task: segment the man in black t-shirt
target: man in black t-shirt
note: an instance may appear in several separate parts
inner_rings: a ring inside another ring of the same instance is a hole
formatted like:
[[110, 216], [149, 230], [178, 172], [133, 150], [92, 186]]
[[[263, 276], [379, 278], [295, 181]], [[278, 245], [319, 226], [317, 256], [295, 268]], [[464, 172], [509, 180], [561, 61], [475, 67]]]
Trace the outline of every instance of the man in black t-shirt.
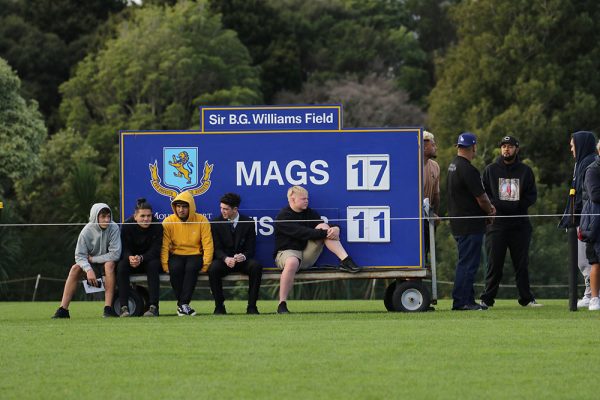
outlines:
[[473, 285], [475, 275], [479, 266], [481, 253], [481, 248], [485, 231], [486, 218], [493, 218], [496, 211], [485, 192], [479, 171], [470, 163], [476, 154], [476, 136], [468, 131], [459, 135], [457, 143], [457, 155], [450, 164], [448, 168], [447, 185], [448, 213], [450, 217], [450, 223], [451, 231], [457, 243], [458, 255], [453, 292], [453, 310], [480, 310], [487, 308], [475, 303]]

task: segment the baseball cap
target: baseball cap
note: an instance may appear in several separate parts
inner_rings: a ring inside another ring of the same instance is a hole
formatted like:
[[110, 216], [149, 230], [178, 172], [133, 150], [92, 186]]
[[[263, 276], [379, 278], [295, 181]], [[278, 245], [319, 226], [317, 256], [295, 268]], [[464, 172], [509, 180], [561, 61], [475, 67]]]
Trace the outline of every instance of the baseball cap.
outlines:
[[515, 137], [509, 136], [504, 136], [500, 142], [500, 146], [502, 146], [504, 144], [508, 144], [512, 145], [516, 147], [519, 147], [519, 142]]
[[476, 144], [477, 142], [475, 134], [468, 132], [463, 132], [459, 136], [458, 135], [457, 146], [462, 147], [469, 147]]

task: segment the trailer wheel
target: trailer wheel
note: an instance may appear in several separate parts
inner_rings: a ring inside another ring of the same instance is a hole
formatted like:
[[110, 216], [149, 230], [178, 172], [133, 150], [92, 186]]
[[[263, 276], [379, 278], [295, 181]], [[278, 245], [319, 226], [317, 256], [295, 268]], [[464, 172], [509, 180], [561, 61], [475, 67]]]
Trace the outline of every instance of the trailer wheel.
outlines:
[[393, 299], [393, 295], [396, 288], [397, 283], [398, 282], [394, 281], [388, 285], [385, 290], [384, 295], [384, 299], [383, 299], [386, 310], [393, 312], [397, 310], [394, 308]]
[[425, 285], [419, 280], [408, 280], [410, 281], [405, 281], [397, 285], [392, 298], [394, 309], [398, 311], [409, 312], [418, 312], [427, 310], [431, 301], [431, 296]]
[[[137, 290], [132, 288], [129, 292], [128, 304], [129, 311], [131, 316], [142, 316], [144, 312], [144, 301], [141, 295]], [[113, 303], [113, 308], [118, 315], [120, 315], [120, 310], [121, 306], [119, 298], [118, 291], [115, 291]]]

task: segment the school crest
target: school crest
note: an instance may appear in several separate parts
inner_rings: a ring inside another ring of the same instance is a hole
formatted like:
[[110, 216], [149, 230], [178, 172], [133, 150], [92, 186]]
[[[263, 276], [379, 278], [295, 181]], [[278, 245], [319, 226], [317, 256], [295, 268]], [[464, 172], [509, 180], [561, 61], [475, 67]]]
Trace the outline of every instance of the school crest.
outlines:
[[202, 169], [198, 163], [198, 147], [163, 147], [162, 174], [162, 179], [159, 170], [158, 160], [149, 165], [152, 186], [159, 194], [173, 198], [183, 191], [189, 190], [193, 196], [201, 195], [209, 189], [211, 184], [210, 177], [213, 170], [214, 164], [210, 164], [205, 160]]

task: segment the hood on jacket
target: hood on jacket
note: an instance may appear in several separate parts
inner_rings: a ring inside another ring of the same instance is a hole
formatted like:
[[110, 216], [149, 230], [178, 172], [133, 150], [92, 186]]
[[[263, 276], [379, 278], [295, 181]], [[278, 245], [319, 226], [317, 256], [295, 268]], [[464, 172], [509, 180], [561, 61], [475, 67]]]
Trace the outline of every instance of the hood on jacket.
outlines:
[[596, 139], [593, 133], [589, 131], [579, 131], [574, 133], [572, 137], [575, 145], [576, 155], [576, 163], [578, 163], [586, 157], [590, 155], [596, 153]]
[[174, 204], [176, 202], [184, 202], [188, 204], [189, 206], [189, 215], [191, 216], [195, 214], [196, 212], [196, 207], [193, 195], [188, 191], [184, 191], [176, 196], [172, 201], [171, 204], [172, 210], [176, 217], [177, 213], [175, 209]]
[[101, 210], [105, 208], [109, 210], [111, 213], [111, 217], [110, 221], [113, 222], [112, 213], [111, 209], [110, 208], [107, 204], [103, 203], [96, 203], [92, 205], [90, 212], [89, 219], [89, 223], [98, 225], [98, 216]]

